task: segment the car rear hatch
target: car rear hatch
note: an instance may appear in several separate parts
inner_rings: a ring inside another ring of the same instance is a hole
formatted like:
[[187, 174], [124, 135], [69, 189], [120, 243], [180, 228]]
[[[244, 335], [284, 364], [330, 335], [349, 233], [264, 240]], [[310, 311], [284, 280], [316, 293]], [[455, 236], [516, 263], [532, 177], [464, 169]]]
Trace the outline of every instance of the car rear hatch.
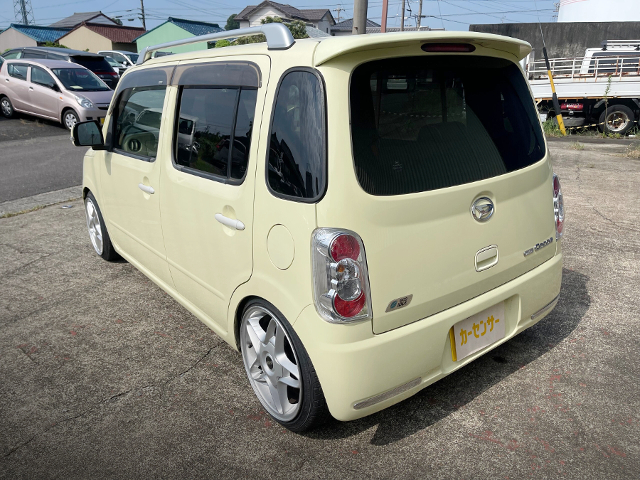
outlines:
[[382, 333], [425, 318], [480, 295], [540, 265], [555, 254], [555, 228], [552, 196], [552, 173], [534, 103], [518, 65], [508, 60], [487, 56], [457, 54], [392, 58], [362, 63], [351, 74], [350, 97], [352, 159], [344, 157], [341, 162], [353, 162], [359, 187], [348, 188], [330, 172], [327, 198], [318, 204], [318, 221], [321, 226], [345, 227], [360, 234], [367, 256], [371, 293], [374, 333]]

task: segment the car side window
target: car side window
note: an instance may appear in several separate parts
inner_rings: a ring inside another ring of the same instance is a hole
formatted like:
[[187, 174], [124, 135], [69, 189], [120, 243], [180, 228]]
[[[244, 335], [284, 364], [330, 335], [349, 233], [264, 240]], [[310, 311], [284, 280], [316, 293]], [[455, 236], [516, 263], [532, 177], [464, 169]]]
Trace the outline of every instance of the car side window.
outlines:
[[20, 58], [20, 55], [21, 51], [17, 50], [19, 51], [10, 52], [3, 55], [3, 58], [6, 60], [11, 59], [15, 59]]
[[156, 158], [166, 86], [136, 87], [124, 89], [119, 96], [114, 113], [115, 123], [113, 133], [113, 148], [121, 153], [129, 154], [148, 161]]
[[27, 50], [26, 49], [23, 53], [22, 58], [39, 58], [44, 59], [47, 57], [46, 52], [39, 52]]
[[32, 66], [31, 69], [31, 82], [53, 89], [56, 84], [52, 76], [47, 72], [43, 69], [38, 67]]
[[24, 64], [9, 64], [7, 69], [9, 76], [26, 81], [27, 75], [28, 65]]
[[176, 128], [175, 161], [177, 167], [183, 167], [194, 173], [203, 173], [212, 175], [221, 180], [243, 180], [247, 169], [254, 115], [258, 90], [246, 88], [219, 88], [187, 86], [181, 89], [179, 112]]
[[269, 139], [267, 178], [269, 189], [277, 196], [300, 201], [311, 202], [316, 201], [324, 194], [326, 183], [326, 145], [325, 122], [325, 102], [322, 82], [318, 76], [310, 71], [293, 71], [285, 75], [280, 84], [274, 107]]

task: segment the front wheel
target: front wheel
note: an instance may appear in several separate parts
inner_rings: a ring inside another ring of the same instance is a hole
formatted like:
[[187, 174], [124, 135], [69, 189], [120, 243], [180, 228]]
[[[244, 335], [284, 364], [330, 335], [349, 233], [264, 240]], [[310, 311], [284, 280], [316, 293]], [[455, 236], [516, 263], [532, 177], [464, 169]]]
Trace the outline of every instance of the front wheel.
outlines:
[[11, 102], [8, 97], [4, 96], [0, 101], [0, 109], [3, 115], [7, 118], [11, 118], [14, 114], [14, 110]]
[[606, 131], [606, 133], [623, 135], [633, 127], [635, 119], [633, 111], [624, 105], [611, 105], [606, 110], [601, 113], [599, 120], [599, 129], [602, 131]]
[[77, 114], [72, 110], [68, 110], [64, 112], [63, 117], [63, 124], [68, 130], [72, 130], [75, 124], [79, 122], [79, 119]]
[[96, 200], [92, 193], [88, 192], [84, 202], [87, 226], [91, 243], [96, 253], [105, 260], [112, 261], [120, 259], [120, 255], [115, 250], [112, 244], [102, 216]]
[[244, 310], [240, 325], [240, 345], [246, 372], [253, 390], [267, 413], [284, 427], [294, 432], [301, 432], [323, 423], [329, 416], [323, 392], [311, 361], [301, 342], [285, 318], [273, 305], [261, 300], [254, 300], [248, 304]]

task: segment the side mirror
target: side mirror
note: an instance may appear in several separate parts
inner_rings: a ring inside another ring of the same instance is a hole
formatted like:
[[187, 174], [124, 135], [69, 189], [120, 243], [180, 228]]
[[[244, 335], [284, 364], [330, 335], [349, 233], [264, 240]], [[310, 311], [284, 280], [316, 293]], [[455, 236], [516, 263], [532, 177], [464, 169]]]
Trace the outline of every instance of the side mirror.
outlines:
[[75, 124], [72, 130], [72, 134], [71, 139], [74, 146], [86, 146], [91, 147], [95, 150], [104, 150], [105, 148], [104, 141], [100, 127], [97, 121], [91, 121], [79, 122]]

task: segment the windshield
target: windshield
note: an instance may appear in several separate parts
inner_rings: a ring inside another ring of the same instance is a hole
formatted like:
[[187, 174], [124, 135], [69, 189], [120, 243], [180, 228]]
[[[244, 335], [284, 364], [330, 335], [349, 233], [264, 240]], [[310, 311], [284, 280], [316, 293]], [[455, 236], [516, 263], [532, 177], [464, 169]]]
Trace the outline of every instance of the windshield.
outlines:
[[139, 55], [134, 53], [129, 53], [125, 55], [134, 63], [136, 63]]
[[110, 57], [105, 57], [105, 58], [110, 65], [113, 66], [119, 67], [119, 63], [114, 59]]
[[509, 61], [491, 57], [469, 56], [431, 56], [388, 59], [362, 64], [354, 70], [351, 83], [351, 109], [353, 152], [357, 177], [363, 189], [372, 195], [399, 195], [439, 189], [487, 179], [527, 167], [543, 158], [545, 151], [544, 140], [535, 108], [526, 81], [517, 65]]
[[110, 89], [104, 82], [89, 70], [80, 68], [55, 68], [51, 69], [54, 74], [61, 82], [67, 90], [74, 91], [106, 91]]
[[72, 61], [85, 67], [94, 72], [110, 72], [113, 70], [105, 59], [105, 57], [99, 56], [81, 56], [80, 55], [71, 57]]

